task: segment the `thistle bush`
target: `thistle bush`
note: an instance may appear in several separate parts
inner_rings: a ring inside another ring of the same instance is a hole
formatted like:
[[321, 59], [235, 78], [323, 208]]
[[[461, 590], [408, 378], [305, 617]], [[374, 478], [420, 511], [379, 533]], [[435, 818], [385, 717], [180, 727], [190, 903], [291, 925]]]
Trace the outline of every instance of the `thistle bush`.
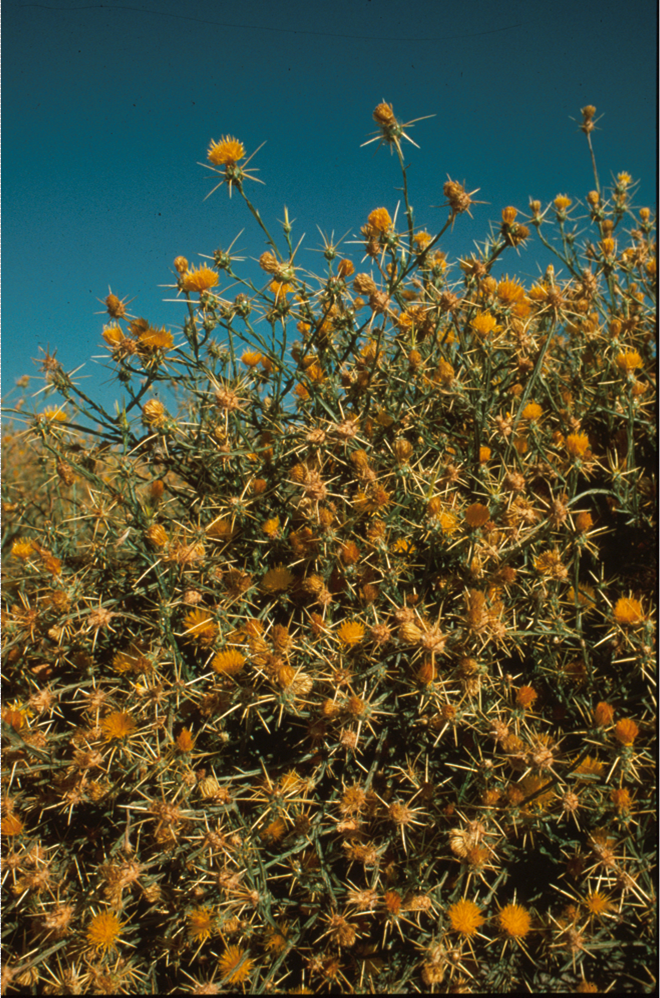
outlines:
[[[113, 415], [91, 398], [48, 350], [42, 362], [46, 392], [64, 401], [31, 415], [17, 405], [4, 438], [3, 741], [3, 990], [31, 994], [426, 992], [651, 992], [655, 962], [655, 696], [656, 246], [651, 211], [633, 206], [634, 183], [624, 172], [602, 191], [592, 153], [595, 107], [583, 108], [581, 124], [594, 165], [595, 188], [583, 199], [507, 208], [477, 254], [452, 264], [441, 247], [475, 195], [451, 179], [444, 186], [446, 221], [439, 233], [420, 228], [410, 205], [402, 142], [407, 129], [384, 102], [375, 109], [376, 139], [396, 155], [404, 184], [400, 212], [376, 206], [361, 229], [360, 263], [326, 238], [321, 275], [303, 269], [287, 213], [277, 242], [247, 194], [250, 158], [237, 138], [212, 141], [207, 160], [223, 185], [243, 200], [266, 244], [259, 260], [265, 287], [241, 277], [230, 246], [196, 267], [179, 255], [173, 263], [187, 318], [177, 334], [128, 313], [128, 301], [110, 293], [102, 340], [126, 403]], [[533, 285], [491, 274], [495, 263], [536, 238], [558, 259]], [[224, 298], [222, 282], [241, 291]]]

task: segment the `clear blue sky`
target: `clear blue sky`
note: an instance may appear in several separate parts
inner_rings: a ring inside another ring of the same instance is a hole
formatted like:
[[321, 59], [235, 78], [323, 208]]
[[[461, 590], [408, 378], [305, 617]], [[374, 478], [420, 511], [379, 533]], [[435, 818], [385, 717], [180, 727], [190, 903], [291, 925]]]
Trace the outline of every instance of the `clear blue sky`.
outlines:
[[[185, 0], [138, 0], [137, 4], [13, 3], [4, 3], [3, 286], [2, 384], [6, 393], [21, 375], [38, 373], [31, 361], [48, 343], [68, 370], [85, 363], [85, 390], [109, 403], [106, 372], [92, 356], [103, 354], [101, 300], [109, 291], [135, 299], [130, 311], [176, 332], [183, 318], [182, 304], [164, 304], [176, 254], [197, 262], [247, 229], [236, 245], [249, 257], [259, 257], [265, 242], [238, 195], [230, 202], [224, 187], [205, 202], [214, 175], [201, 167], [210, 141], [230, 133], [243, 141], [249, 153], [266, 140], [253, 163], [266, 186], [250, 184], [251, 195], [272, 232], [286, 203], [305, 248], [321, 245], [317, 227], [355, 235], [374, 207], [396, 208], [400, 179], [396, 159], [375, 145], [359, 148], [375, 127], [370, 114], [385, 99], [403, 121], [435, 113], [410, 132], [422, 150], [405, 143], [412, 200], [418, 222], [434, 232], [444, 223], [442, 186], [448, 174], [489, 203], [473, 208], [474, 222], [464, 215], [441, 245], [451, 258], [471, 251], [508, 204], [526, 211], [530, 196], [546, 202], [560, 193], [582, 198], [594, 186], [585, 138], [577, 129], [581, 106], [593, 103], [604, 116], [593, 136], [602, 183], [624, 169], [641, 180], [635, 203], [654, 207], [656, 184], [656, 4], [651, 0], [553, 0], [472, 0], [468, 5], [440, 0]], [[546, 260], [533, 241], [519, 258], [507, 257], [504, 268], [531, 277]], [[301, 250], [297, 260], [312, 269], [321, 268], [321, 256]], [[362, 254], [356, 245], [349, 248], [356, 263]]]

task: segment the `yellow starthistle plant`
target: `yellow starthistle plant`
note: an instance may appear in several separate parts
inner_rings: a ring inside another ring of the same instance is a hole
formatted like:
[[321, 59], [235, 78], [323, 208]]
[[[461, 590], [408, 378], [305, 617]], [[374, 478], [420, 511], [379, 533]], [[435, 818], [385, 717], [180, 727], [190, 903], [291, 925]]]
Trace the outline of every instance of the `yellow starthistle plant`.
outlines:
[[[632, 208], [633, 179], [624, 171], [602, 186], [594, 164], [595, 106], [585, 105], [577, 124], [595, 173], [584, 189], [497, 210], [495, 223], [471, 256], [455, 261], [445, 237], [477, 203], [463, 182], [445, 180], [441, 225], [411, 209], [413, 174], [401, 157], [408, 129], [384, 100], [374, 111], [378, 142], [397, 152], [401, 200], [396, 210], [384, 191], [371, 193], [355, 244], [323, 234], [317, 273], [298, 265], [303, 240], [287, 208], [272, 233], [248, 196], [252, 150], [232, 135], [211, 142], [205, 165], [229, 187], [258, 237], [243, 258], [218, 247], [194, 264], [174, 247], [169, 258], [185, 313], [178, 328], [128, 314], [128, 299], [104, 295], [98, 331], [121, 404], [110, 411], [47, 349], [36, 359], [44, 390], [59, 394], [38, 411], [29, 409], [34, 382], [20, 378], [3, 433], [2, 789], [4, 984], [9, 992], [116, 993], [408, 990], [634, 992], [652, 978], [656, 958], [647, 915], [655, 897], [656, 671], [656, 221], [650, 208]], [[528, 230], [570, 267], [512, 268], [521, 246], [534, 253]], [[521, 872], [553, 868], [556, 878], [537, 877], [529, 903], [518, 899]], [[250, 253], [259, 263], [257, 284], [241, 268]]]

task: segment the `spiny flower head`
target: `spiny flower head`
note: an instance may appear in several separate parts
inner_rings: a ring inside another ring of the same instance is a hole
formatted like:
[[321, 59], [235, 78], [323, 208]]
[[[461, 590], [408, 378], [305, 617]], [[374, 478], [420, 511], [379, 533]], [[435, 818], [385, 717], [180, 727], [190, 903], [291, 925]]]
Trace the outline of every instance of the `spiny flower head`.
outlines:
[[471, 322], [471, 327], [479, 339], [485, 340], [492, 334], [500, 331], [501, 327], [497, 323], [497, 321], [492, 314], [484, 312], [479, 312]]
[[525, 288], [514, 279], [512, 280], [507, 277], [497, 284], [497, 297], [504, 307], [510, 307], [522, 303], [525, 298]]
[[102, 950], [104, 952], [115, 947], [122, 930], [127, 923], [122, 923], [114, 912], [105, 911], [93, 916], [87, 927], [87, 939], [91, 947]]
[[470, 210], [471, 205], [476, 203], [471, 196], [479, 191], [477, 190], [467, 193], [463, 185], [456, 181], [449, 179], [443, 186], [443, 192], [447, 199], [446, 204], [450, 207], [452, 218], [454, 218], [459, 214], [466, 212], [472, 217]]
[[206, 157], [215, 165], [220, 166], [234, 165], [245, 156], [245, 148], [243, 143], [231, 136], [224, 136], [218, 142], [212, 140]]
[[490, 518], [490, 513], [488, 507], [480, 503], [474, 503], [466, 508], [464, 515], [466, 523], [473, 528], [482, 527]]
[[215, 913], [211, 907], [205, 906], [193, 909], [187, 916], [187, 931], [188, 937], [196, 942], [204, 942], [210, 937], [214, 930], [216, 919]]
[[294, 580], [294, 575], [286, 568], [282, 564], [268, 570], [261, 580], [260, 587], [264, 592], [271, 593], [281, 592], [291, 587]]
[[523, 906], [516, 904], [510, 904], [501, 909], [497, 917], [498, 924], [503, 933], [511, 938], [516, 939], [524, 938], [529, 932], [531, 928], [531, 917], [529, 912]]
[[383, 101], [374, 109], [373, 118], [379, 126], [379, 132], [374, 137], [361, 145], [365, 146], [379, 140], [378, 148], [384, 144], [389, 145], [391, 154], [395, 147], [400, 157], [402, 156], [400, 139], [404, 138], [418, 148], [417, 144], [406, 134], [404, 129], [425, 118], [414, 119], [408, 123], [402, 124], [395, 117], [392, 105]]
[[621, 719], [616, 724], [614, 730], [614, 734], [617, 740], [624, 746], [632, 746], [639, 732], [639, 728], [635, 721], [631, 719]]
[[347, 647], [351, 647], [362, 641], [365, 633], [365, 627], [358, 621], [346, 621], [338, 627], [337, 635], [341, 643]]
[[387, 233], [392, 227], [392, 220], [386, 208], [377, 208], [372, 211], [368, 217], [368, 223], [369, 227], [379, 233]]
[[149, 326], [138, 334], [138, 346], [148, 350], [162, 350], [171, 349], [174, 344], [174, 339], [171, 332], [163, 328], [155, 328]]
[[622, 597], [616, 602], [613, 612], [614, 619], [619, 625], [632, 627], [637, 626], [645, 620], [645, 616], [641, 602], [639, 600], [629, 597]]
[[187, 271], [180, 279], [180, 285], [183, 291], [200, 293], [209, 290], [219, 284], [219, 276], [216, 271], [204, 265], [197, 267]]
[[639, 353], [635, 350], [625, 350], [617, 355], [615, 362], [617, 366], [622, 372], [627, 374], [643, 367], [643, 362]]
[[523, 408], [521, 415], [522, 418], [532, 421], [537, 421], [543, 413], [543, 409], [538, 403], [530, 402]]
[[247, 956], [247, 951], [238, 945], [229, 945], [218, 961], [218, 967], [224, 981], [231, 984], [240, 984], [245, 982], [249, 978], [255, 961]]
[[131, 736], [135, 731], [137, 727], [135, 719], [127, 712], [119, 712], [117, 711], [105, 716], [101, 722], [101, 728], [107, 741], [116, 740], [121, 740]]
[[236, 649], [227, 649], [216, 653], [211, 662], [212, 669], [221, 675], [235, 675], [241, 671], [246, 661], [245, 657], [241, 652]]
[[571, 433], [566, 438], [564, 445], [570, 456], [575, 459], [583, 458], [586, 454], [590, 445], [589, 436], [585, 433]]
[[462, 899], [450, 906], [447, 912], [451, 925], [452, 929], [463, 936], [468, 937], [474, 936], [479, 928], [485, 921], [477, 904], [467, 899]]

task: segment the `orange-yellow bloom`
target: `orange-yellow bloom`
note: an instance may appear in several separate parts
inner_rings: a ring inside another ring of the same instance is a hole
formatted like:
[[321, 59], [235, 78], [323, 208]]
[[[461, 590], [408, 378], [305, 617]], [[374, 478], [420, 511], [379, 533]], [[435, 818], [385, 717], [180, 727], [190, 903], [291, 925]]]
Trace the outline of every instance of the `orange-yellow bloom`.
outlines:
[[539, 419], [543, 412], [542, 407], [537, 403], [531, 402], [526, 405], [521, 414], [522, 418], [532, 421], [535, 421]]
[[229, 945], [219, 959], [218, 964], [220, 972], [224, 981], [228, 983], [235, 984], [244, 983], [249, 977], [255, 961], [247, 957], [247, 951], [237, 945]]
[[614, 620], [619, 624], [623, 626], [636, 626], [642, 623], [645, 618], [641, 602], [637, 599], [622, 597], [616, 602], [613, 612]]
[[12, 556], [22, 560], [28, 560], [34, 553], [34, 547], [31, 541], [27, 540], [18, 540], [13, 543], [11, 552]]
[[130, 736], [136, 729], [137, 725], [135, 719], [127, 712], [113, 712], [103, 718], [100, 725], [105, 737], [107, 741], [116, 740], [120, 740]]
[[176, 738], [176, 745], [179, 751], [186, 753], [191, 752], [194, 747], [195, 739], [190, 730], [184, 727]]
[[589, 447], [589, 439], [587, 434], [583, 433], [572, 433], [567, 436], [564, 446], [573, 459], [583, 458]]
[[621, 719], [616, 724], [614, 730], [614, 734], [617, 740], [624, 746], [632, 746], [639, 732], [638, 726], [634, 720], [630, 719]]
[[497, 917], [497, 919], [500, 929], [508, 936], [512, 938], [524, 938], [529, 932], [531, 928], [531, 917], [529, 913], [523, 906], [516, 904], [510, 904], [502, 908]]
[[479, 312], [471, 322], [472, 331], [481, 339], [484, 340], [492, 333], [498, 332], [501, 328], [492, 314], [484, 312]]
[[607, 727], [612, 723], [614, 715], [614, 707], [605, 702], [599, 702], [593, 712], [595, 724], [600, 727]]
[[246, 659], [244, 655], [235, 649], [227, 649], [216, 654], [211, 662], [212, 669], [222, 675], [234, 675], [241, 671], [245, 663]]
[[272, 593], [287, 590], [292, 584], [294, 579], [293, 575], [283, 564], [269, 570], [261, 580], [260, 587], [265, 592]]
[[210, 162], [217, 166], [235, 165], [241, 159], [245, 156], [245, 149], [243, 143], [231, 136], [221, 137], [219, 143], [212, 139], [207, 155]]
[[484, 923], [484, 919], [478, 906], [474, 902], [463, 899], [450, 906], [447, 913], [453, 930], [466, 937], [470, 937], [476, 934], [479, 927]]
[[210, 937], [214, 930], [215, 926], [215, 914], [212, 908], [206, 906], [193, 909], [187, 916], [187, 934], [190, 939], [197, 942], [203, 943]]
[[186, 637], [192, 642], [206, 646], [212, 644], [218, 633], [218, 627], [211, 613], [200, 609], [196, 609], [187, 614], [183, 621], [185, 629]]
[[488, 507], [480, 503], [472, 503], [465, 511], [465, 519], [468, 525], [473, 528], [480, 527], [487, 523], [490, 517], [490, 513]]
[[20, 835], [24, 828], [24, 824], [20, 818], [15, 814], [9, 814], [5, 817], [3, 817], [0, 823], [0, 831], [3, 837], [14, 837]]
[[346, 646], [350, 647], [360, 642], [364, 636], [365, 632], [365, 627], [357, 621], [346, 621], [338, 627], [337, 635], [341, 643]]
[[140, 346], [148, 350], [158, 350], [171, 349], [174, 344], [174, 339], [171, 333], [163, 328], [148, 327], [139, 333], [138, 340]]
[[643, 362], [639, 353], [635, 350], [627, 350], [618, 354], [615, 361], [618, 368], [624, 373], [630, 373], [643, 367]]
[[94, 916], [87, 927], [87, 939], [91, 947], [105, 951], [114, 948], [119, 938], [122, 928], [125, 926], [113, 912], [106, 911]]
[[181, 279], [181, 286], [184, 291], [189, 293], [194, 292], [200, 293], [208, 290], [216, 286], [219, 282], [219, 276], [214, 270], [201, 264], [198, 268], [193, 268], [185, 273]]
[[378, 208], [371, 212], [368, 218], [368, 223], [371, 228], [379, 232], [384, 233], [390, 230], [392, 226], [392, 220], [386, 208]]
[[525, 295], [525, 290], [520, 284], [513, 280], [506, 278], [497, 285], [497, 295], [501, 303], [506, 307], [515, 305], [524, 301]]

